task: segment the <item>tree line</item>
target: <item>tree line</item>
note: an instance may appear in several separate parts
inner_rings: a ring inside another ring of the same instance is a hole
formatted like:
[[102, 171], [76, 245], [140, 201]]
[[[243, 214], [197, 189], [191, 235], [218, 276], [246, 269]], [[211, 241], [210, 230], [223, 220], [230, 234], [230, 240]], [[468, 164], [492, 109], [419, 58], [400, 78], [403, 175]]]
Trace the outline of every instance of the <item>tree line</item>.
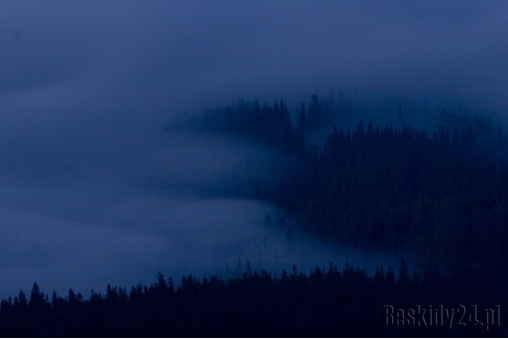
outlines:
[[[326, 269], [316, 268], [307, 274], [298, 272], [295, 266], [290, 273], [284, 271], [277, 277], [265, 271], [255, 272], [247, 268], [241, 277], [225, 281], [215, 276], [199, 280], [191, 276], [183, 277], [179, 286], [159, 273], [156, 282], [148, 286], [134, 286], [130, 288], [108, 286], [104, 294], [92, 291], [88, 300], [70, 290], [65, 298], [53, 293], [51, 297], [43, 293], [35, 282], [28, 298], [22, 291], [13, 299], [3, 300], [0, 305], [0, 335], [10, 337], [33, 337], [38, 336], [61, 337], [279, 337], [290, 336], [294, 337], [425, 336], [498, 336], [507, 333], [496, 321], [487, 330], [485, 314], [481, 312], [474, 318], [459, 323], [458, 317], [451, 323], [429, 325], [428, 321], [419, 325], [414, 321], [397, 322], [387, 311], [388, 305], [398, 309], [413, 309], [418, 305], [442, 305], [449, 308], [475, 304], [481, 309], [495, 307], [494, 302], [501, 302], [494, 291], [487, 290], [480, 297], [472, 286], [461, 291], [453, 287], [457, 281], [443, 276], [434, 268], [421, 275], [409, 273], [406, 264], [403, 260], [397, 275], [390, 266], [386, 272], [380, 267], [372, 276], [363, 270], [347, 265], [340, 271], [333, 263]], [[477, 276], [469, 281], [474, 283]]]

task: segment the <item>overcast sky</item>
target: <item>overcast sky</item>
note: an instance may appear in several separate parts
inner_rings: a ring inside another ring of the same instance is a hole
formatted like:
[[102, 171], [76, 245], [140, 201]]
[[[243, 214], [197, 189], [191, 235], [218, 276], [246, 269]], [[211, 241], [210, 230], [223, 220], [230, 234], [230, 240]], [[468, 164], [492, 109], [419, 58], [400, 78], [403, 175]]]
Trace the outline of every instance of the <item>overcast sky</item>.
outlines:
[[[274, 154], [229, 140], [167, 135], [162, 126], [176, 116], [235, 102], [239, 98], [269, 100], [285, 97], [293, 110], [313, 93], [325, 95], [330, 91], [362, 96], [398, 96], [469, 108], [486, 108], [508, 117], [508, 2], [504, 1], [192, 1], [5, 1], [0, 2], [0, 215], [1, 232], [0, 285], [11, 286], [0, 297], [45, 276], [46, 291], [78, 282], [106, 285], [115, 275], [88, 280], [106, 255], [112, 258], [104, 270], [126, 270], [127, 261], [145, 273], [124, 276], [123, 283], [151, 282], [160, 264], [186, 250], [167, 249], [169, 242], [204, 243], [204, 224], [234, 224], [234, 220], [258, 225], [258, 216], [272, 211], [270, 207], [251, 202], [205, 201], [202, 193], [212, 186], [232, 187], [269, 170]], [[81, 273], [73, 267], [73, 260], [89, 268]], [[160, 225], [176, 225], [181, 228], [169, 231]], [[221, 244], [246, 244], [244, 239]], [[253, 231], [252, 240], [264, 237]], [[210, 213], [210, 208], [223, 212]]]

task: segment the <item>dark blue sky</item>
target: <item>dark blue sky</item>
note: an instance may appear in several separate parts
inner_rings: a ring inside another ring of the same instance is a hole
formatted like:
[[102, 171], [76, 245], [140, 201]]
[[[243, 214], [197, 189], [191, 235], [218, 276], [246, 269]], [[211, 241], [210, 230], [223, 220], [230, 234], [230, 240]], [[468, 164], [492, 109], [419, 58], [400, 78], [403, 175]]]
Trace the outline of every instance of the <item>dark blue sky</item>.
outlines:
[[[177, 1], [4, 1], [0, 2], [0, 204], [0, 285], [6, 286], [0, 297], [39, 281], [43, 290], [78, 284], [98, 288], [117, 281], [128, 285], [151, 279], [159, 270], [170, 269], [169, 258], [179, 257], [179, 262], [199, 262], [198, 257], [211, 257], [210, 251], [199, 253], [195, 244], [210, 244], [205, 224], [249, 223], [271, 211], [270, 207], [227, 201], [204, 201], [202, 192], [220, 187], [226, 191], [271, 169], [270, 160], [278, 156], [266, 150], [228, 140], [166, 135], [162, 126], [176, 116], [235, 102], [239, 98], [267, 100], [284, 97], [293, 109], [313, 93], [344, 92], [356, 97], [397, 96], [429, 101], [439, 105], [491, 110], [503, 117], [508, 115], [508, 3], [504, 1]], [[243, 237], [218, 243], [228, 248], [248, 243]], [[261, 231], [245, 236], [260, 242], [265, 233]], [[231, 205], [244, 212], [233, 214]], [[153, 183], [163, 182], [164, 190]]]

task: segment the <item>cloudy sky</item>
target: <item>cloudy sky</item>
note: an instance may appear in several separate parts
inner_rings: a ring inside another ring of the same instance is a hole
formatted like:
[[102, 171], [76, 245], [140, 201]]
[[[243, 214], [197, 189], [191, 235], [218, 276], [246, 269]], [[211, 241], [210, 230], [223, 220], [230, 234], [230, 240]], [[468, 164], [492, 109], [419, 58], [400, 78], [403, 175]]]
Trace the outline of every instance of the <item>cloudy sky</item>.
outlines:
[[[222, 256], [211, 264], [220, 267], [226, 259], [246, 254], [247, 245], [278, 237], [265, 230], [260, 222], [266, 213], [278, 213], [270, 206], [250, 201], [211, 199], [206, 193], [221, 187], [226, 191], [267, 171], [277, 154], [232, 140], [168, 134], [163, 125], [175, 117], [234, 102], [239, 98], [269, 100], [285, 97], [293, 110], [313, 93], [322, 94], [345, 92], [354, 96], [401, 96], [443, 104], [486, 109], [508, 117], [508, 3], [504, 1], [157, 1], [4, 1], [0, 2], [0, 268], [0, 297], [11, 295], [37, 281], [47, 294], [53, 289], [100, 289], [109, 282], [127, 285], [151, 282], [158, 271], [194, 267], [221, 247]], [[270, 257], [309, 258], [312, 244], [299, 245], [304, 252], [288, 255], [274, 243], [269, 254], [262, 254], [265, 264]], [[254, 225], [233, 240], [219, 234], [235, 234], [235, 224]], [[327, 262], [331, 251], [314, 255]]]

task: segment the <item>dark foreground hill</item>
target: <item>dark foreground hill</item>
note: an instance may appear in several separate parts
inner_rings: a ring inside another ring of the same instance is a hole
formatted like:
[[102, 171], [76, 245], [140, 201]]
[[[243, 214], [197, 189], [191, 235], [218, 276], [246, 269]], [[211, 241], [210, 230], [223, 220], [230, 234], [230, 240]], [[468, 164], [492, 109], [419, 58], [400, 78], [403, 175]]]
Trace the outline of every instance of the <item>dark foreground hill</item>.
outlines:
[[171, 278], [166, 281], [161, 273], [151, 286], [136, 286], [128, 289], [108, 286], [105, 295], [93, 291], [87, 300], [70, 290], [65, 299], [54, 293], [50, 299], [35, 283], [28, 299], [22, 291], [16, 298], [2, 301], [0, 309], [0, 335], [6, 337], [233, 337], [350, 337], [379, 336], [506, 336], [506, 318], [503, 314], [506, 297], [498, 289], [478, 290], [477, 286], [482, 285], [482, 277], [471, 277], [467, 280], [443, 277], [435, 270], [429, 270], [422, 278], [416, 274], [409, 275], [404, 261], [396, 277], [392, 267], [385, 272], [380, 268], [372, 277], [360, 269], [347, 266], [341, 271], [331, 264], [327, 270], [317, 268], [308, 274], [298, 273], [294, 267], [290, 275], [284, 271], [279, 278], [265, 272], [252, 272], [248, 267], [242, 277], [225, 281], [213, 276], [199, 281], [191, 276], [183, 278], [179, 286], [175, 287]]

